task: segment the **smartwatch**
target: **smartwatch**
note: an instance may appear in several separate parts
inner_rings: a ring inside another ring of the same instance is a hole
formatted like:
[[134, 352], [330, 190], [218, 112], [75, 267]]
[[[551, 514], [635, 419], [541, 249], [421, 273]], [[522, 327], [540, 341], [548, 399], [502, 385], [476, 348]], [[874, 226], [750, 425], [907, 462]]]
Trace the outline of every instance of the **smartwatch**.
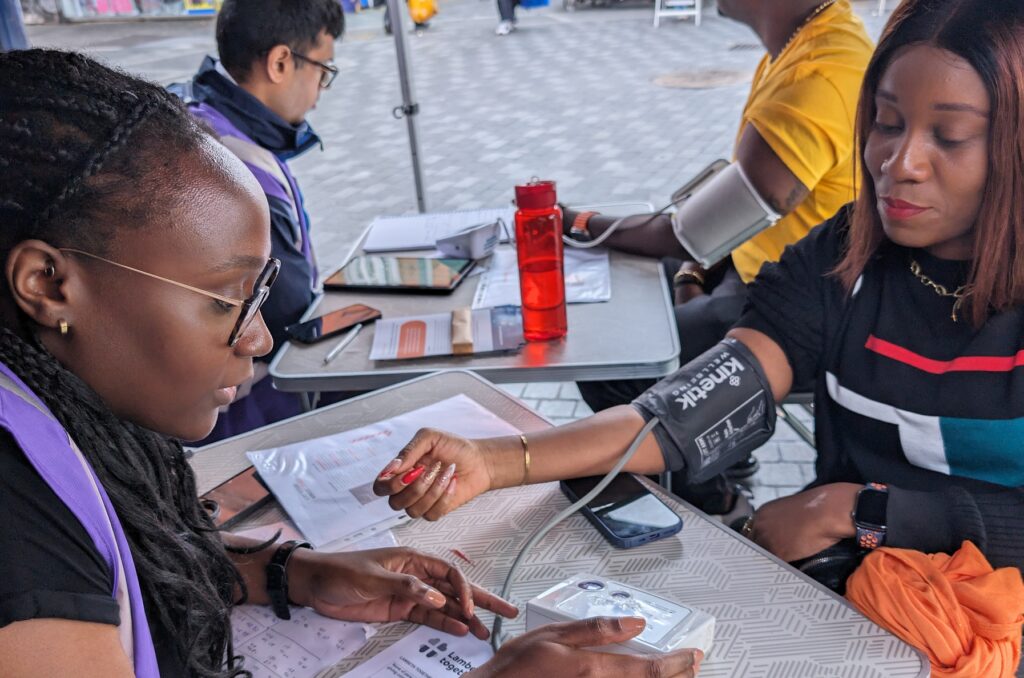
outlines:
[[272, 610], [277, 617], [284, 620], [290, 619], [288, 591], [287, 564], [295, 550], [302, 548], [313, 548], [309, 542], [294, 540], [282, 543], [276, 550], [266, 568], [266, 587]]
[[871, 550], [884, 545], [886, 540], [887, 530], [887, 508], [889, 493], [886, 485], [878, 483], [869, 483], [858, 492], [854, 510], [852, 515], [856, 531], [855, 538], [857, 543], [861, 548]]

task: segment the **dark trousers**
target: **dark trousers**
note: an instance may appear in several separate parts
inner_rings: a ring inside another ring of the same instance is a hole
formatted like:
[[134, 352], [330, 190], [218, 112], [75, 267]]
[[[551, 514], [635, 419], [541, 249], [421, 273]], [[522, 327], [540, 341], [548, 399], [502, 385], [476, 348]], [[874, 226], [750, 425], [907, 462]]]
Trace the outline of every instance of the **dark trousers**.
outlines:
[[515, 7], [518, 3], [517, 0], [497, 0], [498, 9], [501, 20], [504, 21], [515, 22]]

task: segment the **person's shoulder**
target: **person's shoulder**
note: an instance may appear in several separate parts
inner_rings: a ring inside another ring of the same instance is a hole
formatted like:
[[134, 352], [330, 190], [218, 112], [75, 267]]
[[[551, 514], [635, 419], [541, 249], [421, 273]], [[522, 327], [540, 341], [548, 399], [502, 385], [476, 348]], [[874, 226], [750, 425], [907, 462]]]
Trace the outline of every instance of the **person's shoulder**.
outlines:
[[830, 14], [812, 27], [807, 33], [804, 42], [827, 54], [844, 54], [859, 57], [864, 60], [865, 66], [873, 52], [874, 45], [863, 23], [848, 3], [838, 2], [833, 8]]
[[0, 512], [18, 519], [0, 521], [0, 552], [17, 556], [0, 558], [0, 627], [18, 621], [39, 618], [57, 618], [117, 625], [119, 618], [119, 608], [112, 596], [113, 573], [82, 525], [34, 468], [14, 438], [8, 431], [0, 428]]
[[830, 15], [827, 20], [810, 27], [793, 47], [796, 57], [793, 64], [793, 73], [795, 78], [813, 80], [816, 75], [837, 86], [855, 86], [858, 92], [865, 72], [875, 47], [860, 19], [848, 8], [837, 7], [834, 15]]
[[840, 262], [846, 249], [854, 204], [850, 203], [840, 208], [833, 216], [810, 230], [808, 234], [795, 243], [787, 246], [782, 258], [786, 262], [800, 261], [803, 268], [816, 271], [823, 274], [832, 270]]

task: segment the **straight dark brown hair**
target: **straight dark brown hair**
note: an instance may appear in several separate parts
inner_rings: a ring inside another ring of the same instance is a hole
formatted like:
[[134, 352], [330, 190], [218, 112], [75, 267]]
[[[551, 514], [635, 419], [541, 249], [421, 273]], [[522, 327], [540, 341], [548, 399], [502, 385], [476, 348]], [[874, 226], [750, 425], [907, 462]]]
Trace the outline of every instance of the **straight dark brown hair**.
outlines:
[[849, 292], [886, 238], [877, 208], [877, 196], [872, 179], [863, 162], [865, 148], [876, 114], [875, 99], [881, 77], [901, 50], [911, 46], [926, 45], [944, 49], [966, 60], [982, 78], [992, 104], [988, 145], [988, 177], [973, 234], [973, 245], [964, 314], [978, 328], [993, 314], [1024, 304], [1024, 211], [1024, 3], [1020, 0], [904, 0], [891, 16], [865, 74], [857, 113], [856, 132], [858, 152], [857, 172], [862, 186], [853, 211], [846, 253], [834, 272]]

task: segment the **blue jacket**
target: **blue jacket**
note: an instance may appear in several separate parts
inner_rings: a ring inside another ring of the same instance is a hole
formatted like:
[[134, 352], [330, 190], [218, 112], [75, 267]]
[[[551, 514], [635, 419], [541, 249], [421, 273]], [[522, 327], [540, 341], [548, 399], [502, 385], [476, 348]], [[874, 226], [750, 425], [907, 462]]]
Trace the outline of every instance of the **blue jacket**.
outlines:
[[[235, 83], [214, 58], [207, 56], [191, 82], [170, 85], [169, 89], [185, 101], [194, 115], [212, 128], [222, 142], [244, 162], [258, 180], [266, 195], [270, 210], [272, 255], [282, 261], [281, 270], [261, 313], [274, 339], [275, 353], [286, 341], [284, 327], [297, 321], [313, 300], [317, 284], [317, 271], [310, 236], [310, 226], [301, 191], [286, 162], [322, 143], [307, 122], [296, 125], [288, 123]], [[252, 394], [233, 403], [228, 413], [222, 415], [214, 432], [205, 443], [254, 428], [299, 413], [298, 397], [272, 390], [268, 377], [254, 385]]]

